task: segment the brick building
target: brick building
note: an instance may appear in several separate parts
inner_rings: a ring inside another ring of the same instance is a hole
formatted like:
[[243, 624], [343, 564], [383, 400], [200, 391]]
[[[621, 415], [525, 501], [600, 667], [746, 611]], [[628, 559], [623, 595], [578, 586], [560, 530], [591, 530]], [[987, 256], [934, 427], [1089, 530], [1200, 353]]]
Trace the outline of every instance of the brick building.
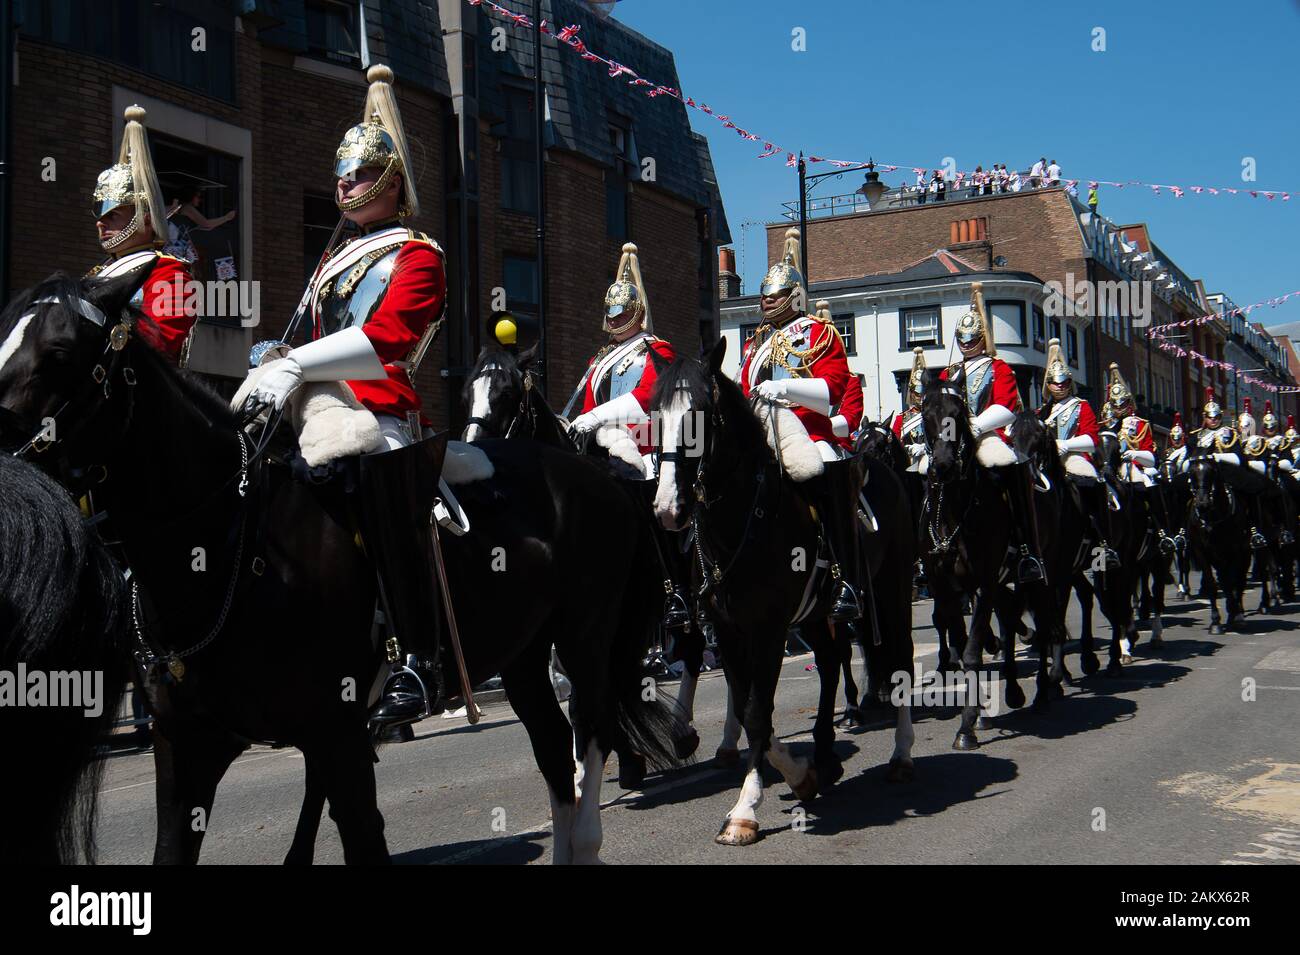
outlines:
[[[433, 236], [447, 253], [449, 320], [415, 380], [431, 416], [439, 427], [458, 423], [463, 373], [478, 351], [488, 314], [504, 302], [522, 317], [524, 343], [537, 329], [529, 319], [545, 293], [551, 392], [565, 396], [602, 340], [599, 306], [625, 240], [639, 243], [657, 331], [692, 352], [717, 330], [717, 245], [730, 240], [706, 141], [690, 129], [683, 103], [668, 97], [646, 98], [545, 38], [542, 76], [547, 85], [547, 277], [537, 276], [532, 34], [458, 1], [257, 0], [18, 0], [19, 34], [13, 103], [11, 294], [59, 269], [79, 274], [103, 259], [88, 206], [96, 174], [115, 160], [126, 105], [146, 107], [152, 151], [168, 199], [196, 189], [209, 219], [235, 210], [232, 223], [194, 235], [207, 276], [218, 258], [232, 258], [240, 279], [257, 281], [261, 300], [256, 326], [205, 317], [196, 336], [191, 367], [218, 377], [242, 377], [250, 344], [281, 334], [339, 217], [333, 203], [332, 155], [344, 131], [359, 120], [370, 63], [392, 66], [423, 208], [412, 226]], [[600, 20], [574, 0], [548, 0], [543, 11], [549, 22], [580, 23], [587, 44], [668, 85], [679, 85], [671, 53], [615, 20]], [[642, 175], [641, 157], [651, 158], [653, 175]]]

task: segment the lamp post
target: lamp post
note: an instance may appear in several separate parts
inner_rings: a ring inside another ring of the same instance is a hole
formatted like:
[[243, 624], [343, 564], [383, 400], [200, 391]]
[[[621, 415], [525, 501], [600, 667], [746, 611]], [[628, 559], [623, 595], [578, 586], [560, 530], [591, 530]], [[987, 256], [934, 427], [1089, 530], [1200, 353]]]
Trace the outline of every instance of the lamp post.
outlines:
[[801, 152], [798, 161], [799, 189], [799, 214], [801, 257], [800, 268], [806, 283], [809, 281], [808, 272], [807, 199], [809, 186], [823, 179], [839, 177], [851, 172], [867, 170], [864, 184], [856, 191], [866, 196], [870, 209], [879, 199], [888, 188], [880, 180], [873, 160], [869, 160], [866, 164], [845, 168], [810, 176], [806, 175], [806, 162]]

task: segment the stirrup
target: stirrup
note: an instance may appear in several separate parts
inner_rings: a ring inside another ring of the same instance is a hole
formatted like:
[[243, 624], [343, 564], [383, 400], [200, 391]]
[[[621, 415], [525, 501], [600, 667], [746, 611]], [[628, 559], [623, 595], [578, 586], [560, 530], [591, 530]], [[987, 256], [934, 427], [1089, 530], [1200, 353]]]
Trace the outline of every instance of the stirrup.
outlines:
[[1267, 548], [1267, 541], [1255, 526], [1251, 530], [1250, 547], [1254, 550], [1260, 550]]
[[1111, 570], [1118, 569], [1121, 565], [1119, 557], [1116, 551], [1103, 540], [1100, 545], [1103, 551], [1104, 560], [1104, 564], [1107, 570]]
[[692, 628], [692, 617], [687, 600], [682, 588], [665, 581], [666, 596], [662, 623], [663, 628], [667, 630], [681, 630], [689, 634]]
[[1158, 545], [1161, 553], [1166, 556], [1171, 556], [1177, 551], [1177, 545], [1175, 539], [1170, 537], [1162, 531], [1160, 531]]
[[433, 709], [430, 702], [428, 688], [423, 679], [409, 663], [395, 664], [384, 685], [380, 699], [369, 715], [370, 722], [379, 729], [417, 722], [432, 715]]
[[829, 619], [838, 622], [854, 621], [862, 617], [861, 605], [856, 591], [845, 580], [839, 579], [833, 604], [829, 614]]
[[1029, 583], [1046, 582], [1046, 575], [1045, 570], [1040, 559], [1029, 553], [1028, 548], [1022, 545], [1020, 549], [1020, 559], [1017, 570], [1017, 583]]

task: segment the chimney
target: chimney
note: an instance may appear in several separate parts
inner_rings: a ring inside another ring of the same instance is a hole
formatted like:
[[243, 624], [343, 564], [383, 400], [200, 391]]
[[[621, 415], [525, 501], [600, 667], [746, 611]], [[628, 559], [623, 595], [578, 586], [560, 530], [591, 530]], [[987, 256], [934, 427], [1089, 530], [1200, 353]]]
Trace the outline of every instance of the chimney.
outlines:
[[719, 297], [723, 300], [740, 296], [740, 278], [735, 271], [736, 262], [734, 248], [724, 247], [719, 249], [718, 255], [719, 269]]

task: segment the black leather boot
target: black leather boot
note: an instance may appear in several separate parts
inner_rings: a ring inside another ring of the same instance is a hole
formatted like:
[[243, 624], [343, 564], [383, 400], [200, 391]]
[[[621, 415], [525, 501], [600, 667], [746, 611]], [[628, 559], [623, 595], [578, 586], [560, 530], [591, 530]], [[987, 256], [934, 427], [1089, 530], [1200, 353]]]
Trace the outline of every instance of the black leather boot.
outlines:
[[831, 568], [835, 586], [829, 618], [835, 622], [859, 620], [864, 613], [860, 595], [862, 578], [858, 512], [864, 465], [859, 457], [825, 462], [825, 471], [820, 479], [821, 489], [818, 505], [825, 533], [831, 550], [832, 564]]
[[664, 528], [653, 512], [653, 501], [657, 488], [657, 480], [636, 481], [636, 497], [644, 506], [656, 549], [661, 570], [664, 576], [663, 585], [665, 600], [661, 626], [668, 631], [679, 631], [689, 633], [693, 625], [693, 615], [686, 583], [690, 578], [689, 552], [684, 553], [682, 547], [685, 532], [673, 532]]
[[371, 712], [371, 720], [381, 729], [420, 720], [443, 709], [444, 685], [439, 661], [440, 607], [430, 520], [446, 443], [445, 435], [420, 441], [408, 447], [361, 457], [361, 532], [367, 554], [376, 567], [387, 632], [387, 646], [391, 669], [380, 699]]
[[1033, 500], [1033, 476], [1029, 462], [1006, 466], [1006, 481], [1013, 522], [1013, 530], [1019, 539], [1019, 561], [1017, 567], [1017, 583], [1045, 583], [1047, 578], [1045, 569], [1041, 559], [1041, 549], [1037, 515]]
[[1106, 490], [1103, 483], [1099, 480], [1086, 485], [1080, 484], [1081, 497], [1092, 527], [1096, 544], [1103, 552], [1105, 570], [1110, 571], [1120, 568], [1119, 554], [1108, 544], [1107, 528], [1109, 515]]

